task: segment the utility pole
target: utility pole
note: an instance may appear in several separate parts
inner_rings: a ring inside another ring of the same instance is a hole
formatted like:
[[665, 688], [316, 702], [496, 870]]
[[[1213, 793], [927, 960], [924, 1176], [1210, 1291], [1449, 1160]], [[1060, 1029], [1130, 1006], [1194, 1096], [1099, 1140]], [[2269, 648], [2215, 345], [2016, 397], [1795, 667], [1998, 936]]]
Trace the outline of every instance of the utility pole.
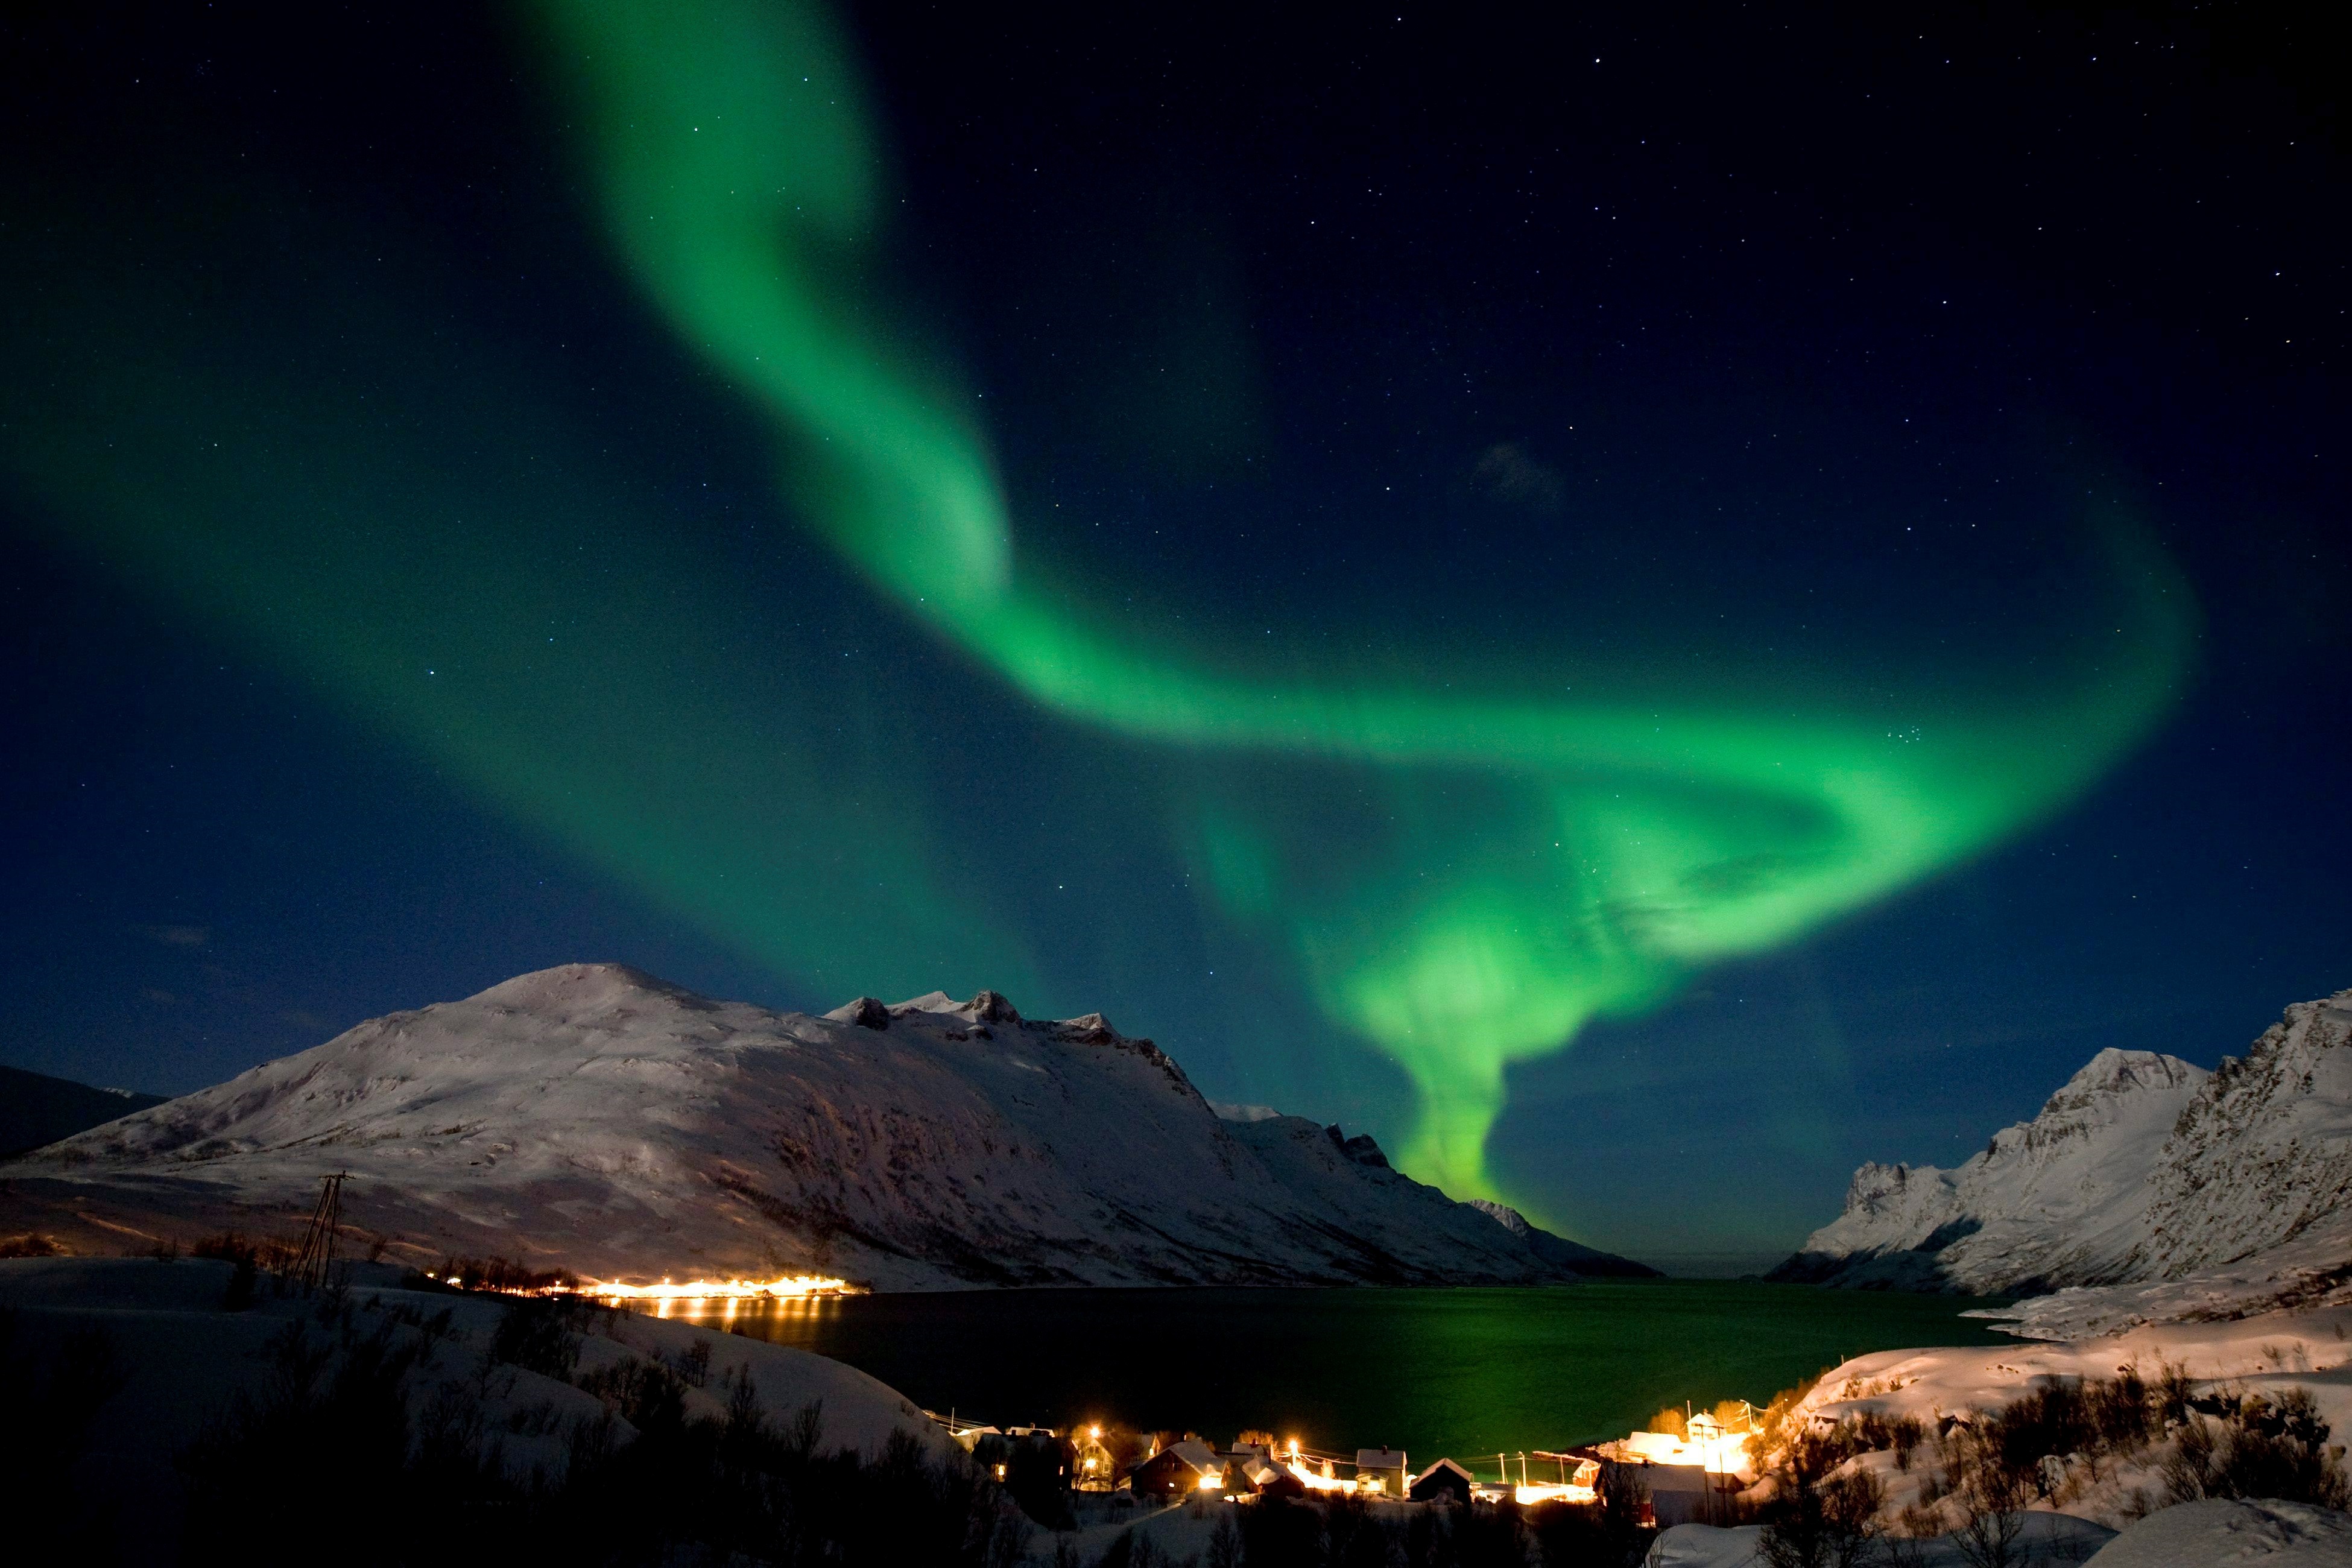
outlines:
[[348, 1172], [339, 1172], [323, 1176], [321, 1191], [306, 1230], [299, 1250], [289, 1271], [289, 1278], [309, 1289], [319, 1289], [326, 1283], [340, 1217], [340, 1194]]

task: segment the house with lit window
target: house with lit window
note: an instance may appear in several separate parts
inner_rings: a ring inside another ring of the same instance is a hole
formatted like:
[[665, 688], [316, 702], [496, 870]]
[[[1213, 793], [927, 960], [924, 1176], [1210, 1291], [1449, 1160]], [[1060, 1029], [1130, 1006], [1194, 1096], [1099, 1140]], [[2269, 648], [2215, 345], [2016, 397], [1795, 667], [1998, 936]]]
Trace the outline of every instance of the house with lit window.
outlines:
[[1227, 1467], [1215, 1452], [1199, 1439], [1186, 1438], [1164, 1447], [1136, 1468], [1131, 1476], [1132, 1490], [1139, 1497], [1148, 1495], [1171, 1501], [1199, 1490], [1223, 1490]]
[[1116, 1489], [1118, 1479], [1114, 1453], [1103, 1439], [1103, 1429], [1097, 1425], [1073, 1430], [1072, 1438], [1071, 1474], [1073, 1489], [1084, 1492], [1108, 1492]]
[[1359, 1449], [1356, 1458], [1356, 1473], [1359, 1490], [1399, 1498], [1405, 1496], [1410, 1474], [1404, 1451], [1381, 1448]]

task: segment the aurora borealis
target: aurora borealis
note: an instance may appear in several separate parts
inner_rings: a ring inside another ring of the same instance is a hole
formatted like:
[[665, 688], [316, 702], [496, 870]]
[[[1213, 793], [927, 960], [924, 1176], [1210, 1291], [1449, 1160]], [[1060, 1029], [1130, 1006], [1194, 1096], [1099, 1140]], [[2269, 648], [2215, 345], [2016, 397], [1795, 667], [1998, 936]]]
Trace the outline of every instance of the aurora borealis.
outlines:
[[[14, 538], [330, 708], [354, 734], [580, 875], [602, 931], [691, 931], [713, 973], [795, 1005], [991, 985], [1033, 1013], [1097, 1008], [1170, 1046], [1208, 1093], [1371, 1124], [1410, 1173], [1590, 1233], [1609, 1199], [1538, 1173], [1590, 1127], [1517, 1104], [1520, 1063], [1573, 1072], [1591, 1030], [1638, 1028], [1725, 965], [1767, 963], [2057, 832], [2199, 701], [2207, 626], [2267, 592], [2209, 572], [2228, 486], [2162, 468], [2157, 423], [2051, 388], [2024, 284], [1948, 331], [1948, 279], [1885, 228], [1699, 201], [1708, 153], [1647, 174], [1650, 141], [1591, 126], [1540, 151], [1545, 176], [1489, 174], [1519, 122], [1485, 123], [1478, 174], [1420, 171], [1430, 140], [1358, 156], [1386, 109], [1322, 135], [1288, 117], [1286, 76], [1320, 58], [1312, 40], [1233, 79], [1202, 56], [1192, 109], [1136, 109], [1110, 65], [1056, 64], [1047, 28], [1006, 40], [1000, 81], [955, 68], [973, 41], [879, 11], [539, 0], [460, 38], [474, 65], [445, 100], [385, 80], [339, 134], [363, 167], [309, 154], [250, 86], [234, 111], [131, 110], [74, 158], [21, 161], [9, 179], [5, 472]], [[1171, 174], [1113, 131], [1097, 150], [1069, 129], [1159, 115], [1202, 128], [1198, 170]], [[1445, 206], [1581, 181], [1539, 239]], [[1393, 89], [1443, 130], [1474, 71]], [[557, 958], [531, 937], [468, 955], [490, 979]], [[1823, 1053], [1823, 1100], [1772, 1136], [1804, 1143], [1850, 1068]], [[1417, 198], [1346, 183], [1390, 156]], [[1222, 91], [1269, 106], [1221, 143]], [[1307, 214], [1370, 250], [1331, 263]], [[304, 125], [338, 116], [314, 84]]]
[[1406, 1165], [1455, 1192], [1496, 1196], [1482, 1155], [1509, 1062], [1562, 1047], [1594, 1014], [1639, 1007], [1698, 963], [1771, 946], [1972, 851], [2065, 801], [2154, 719], [2179, 679], [2189, 612], [2185, 591], [2150, 546], [2116, 549], [2114, 627], [2095, 675], [2087, 650], [2020, 712], [1947, 708], [1929, 733], [1902, 734], [1851, 708], [1760, 716], [1763, 693], [1676, 691], [1643, 704], [1537, 696], [1518, 670], [1475, 670], [1466, 689], [1385, 683], [1346, 667], [1284, 672], [1237, 667], [1173, 634], [1139, 647], [1033, 552], [1018, 552], [982, 437], [903, 365], [840, 279], [881, 198], [851, 70], [824, 18], [803, 6], [666, 5], [585, 0], [548, 6], [557, 52], [575, 75], [611, 237], [681, 337], [764, 405], [787, 447], [789, 483], [814, 523], [876, 584], [1047, 708], [1160, 745], [1331, 756], [1370, 768], [1475, 771], [1510, 797], [1516, 835], [1489, 820], [1431, 821], [1316, 898], [1285, 882], [1257, 813], [1191, 810], [1213, 883], [1233, 915], [1257, 918], [1292, 949], [1322, 1006], [1404, 1066], [1420, 1096]]

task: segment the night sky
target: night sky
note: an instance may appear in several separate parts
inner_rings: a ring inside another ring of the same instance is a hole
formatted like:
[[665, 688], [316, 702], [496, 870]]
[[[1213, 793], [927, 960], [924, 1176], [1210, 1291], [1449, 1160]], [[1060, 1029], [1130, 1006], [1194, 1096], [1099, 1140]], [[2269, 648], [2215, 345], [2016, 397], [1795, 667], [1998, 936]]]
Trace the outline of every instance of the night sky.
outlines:
[[7, 815], [0, 1062], [89, 1081], [183, 1093], [383, 1014], [568, 960], [622, 960], [704, 992], [793, 1007], [993, 986], [1034, 1016], [1100, 1010], [1170, 1048], [1205, 1093], [1370, 1129], [1413, 1173], [1682, 1271], [1756, 1267], [1831, 1216], [1861, 1159], [1957, 1163], [2106, 1045], [2218, 1060], [2292, 1002], [2352, 984], [2352, 580], [2344, 441], [2352, 301], [2341, 38], [2263, 10], [1706, 9], [1531, 22], [1521, 8], [1201, 14], [542, 0], [516, 7], [79, 6], [0, 30], [0, 483]]

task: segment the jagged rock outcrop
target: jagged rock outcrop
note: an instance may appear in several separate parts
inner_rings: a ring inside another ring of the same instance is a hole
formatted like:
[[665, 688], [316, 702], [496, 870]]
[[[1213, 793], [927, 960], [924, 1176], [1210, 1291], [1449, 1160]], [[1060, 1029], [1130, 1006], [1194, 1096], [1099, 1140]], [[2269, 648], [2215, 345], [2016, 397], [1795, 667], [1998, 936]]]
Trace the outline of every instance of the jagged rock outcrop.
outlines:
[[[1855, 1174], [1841, 1217], [1816, 1233], [1772, 1277], [1848, 1285], [2025, 1295], [2107, 1288], [2123, 1292], [2083, 1321], [2145, 1321], [2157, 1306], [2134, 1313], [2128, 1293], [2221, 1310], [2305, 1299], [2352, 1275], [2352, 990], [2294, 1006], [2247, 1051], [2210, 1073], [2179, 1058], [2150, 1052], [2103, 1050], [2029, 1121], [2005, 1130], [1958, 1170], [1866, 1163]], [[2231, 1289], [2179, 1289], [2178, 1285], [2227, 1269]]]
[[1526, 1283], [1570, 1279], [1582, 1270], [1539, 1239], [1391, 1169], [1376, 1143], [1293, 1116], [1223, 1121], [1163, 1050], [1090, 1016], [1032, 1022], [991, 991], [962, 1003], [938, 993], [890, 1006], [863, 997], [822, 1018], [709, 1000], [619, 965], [578, 963], [521, 976], [466, 1000], [377, 1018], [322, 1045], [0, 1166], [0, 1229], [35, 1229], [118, 1252], [129, 1237], [297, 1226], [325, 1171], [347, 1169], [346, 1217], [414, 1259], [492, 1254], [610, 1279], [819, 1272], [899, 1289], [1063, 1284]]

